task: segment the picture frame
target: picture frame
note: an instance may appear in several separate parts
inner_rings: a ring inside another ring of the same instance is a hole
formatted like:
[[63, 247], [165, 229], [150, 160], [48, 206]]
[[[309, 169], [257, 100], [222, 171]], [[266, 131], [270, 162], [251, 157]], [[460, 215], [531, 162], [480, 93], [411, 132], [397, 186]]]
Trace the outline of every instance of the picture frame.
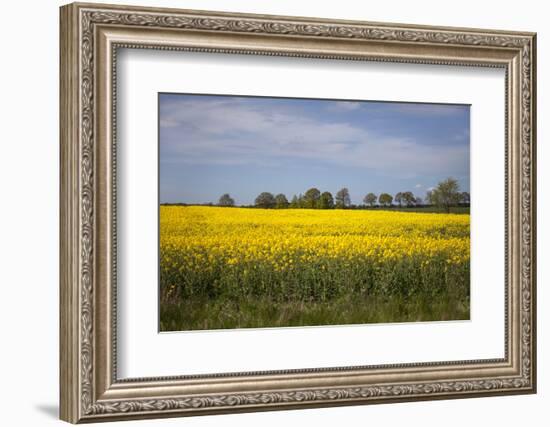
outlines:
[[[60, 418], [72, 423], [350, 405], [532, 393], [536, 393], [536, 37], [535, 33], [394, 24], [137, 7], [76, 3], [61, 7], [60, 14], [60, 146], [61, 162], [60, 191]], [[117, 330], [117, 220], [116, 152], [117, 100], [117, 52], [121, 49], [142, 49], [267, 56], [385, 62], [392, 63], [503, 68], [506, 77], [502, 95], [505, 100], [505, 174], [501, 177], [505, 185], [505, 223], [504, 340], [503, 358], [353, 366], [345, 366], [179, 376], [118, 378], [117, 343], [121, 342]]]

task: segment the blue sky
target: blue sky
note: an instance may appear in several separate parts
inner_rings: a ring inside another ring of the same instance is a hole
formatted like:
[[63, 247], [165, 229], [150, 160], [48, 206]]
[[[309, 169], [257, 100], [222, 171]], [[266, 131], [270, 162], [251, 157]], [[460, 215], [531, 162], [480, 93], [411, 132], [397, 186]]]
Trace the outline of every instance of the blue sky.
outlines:
[[348, 187], [353, 203], [360, 203], [366, 193], [410, 191], [422, 197], [441, 180], [451, 176], [458, 180], [462, 191], [469, 191], [469, 152], [470, 108], [466, 105], [351, 101], [179, 94], [159, 94], [160, 146], [160, 202], [216, 203], [222, 193], [230, 193], [238, 205], [251, 204], [260, 192], [284, 193], [288, 199], [313, 187], [335, 194], [342, 187]]

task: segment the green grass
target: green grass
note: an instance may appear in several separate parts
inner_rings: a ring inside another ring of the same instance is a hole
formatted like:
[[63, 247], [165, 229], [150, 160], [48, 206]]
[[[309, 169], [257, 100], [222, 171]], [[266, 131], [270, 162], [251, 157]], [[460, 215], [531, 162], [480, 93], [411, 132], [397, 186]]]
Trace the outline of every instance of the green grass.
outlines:
[[[444, 258], [432, 259], [429, 266], [424, 266], [412, 257], [377, 265], [366, 262], [333, 261], [329, 266], [325, 261], [316, 266], [309, 265], [305, 268], [298, 268], [285, 274], [273, 271], [269, 266], [256, 263], [252, 266], [243, 265], [229, 271], [221, 267], [208, 275], [200, 274], [195, 277], [188, 274], [180, 280], [186, 285], [175, 288], [174, 292], [169, 292], [161, 285], [161, 331], [296, 326], [423, 321], [460, 320], [469, 318], [469, 262], [449, 266]], [[239, 270], [247, 268], [247, 275]]]
[[197, 299], [161, 305], [161, 331], [223, 329], [329, 325], [338, 325], [374, 323], [457, 320], [469, 320], [469, 301], [457, 301], [443, 296], [435, 298], [413, 297], [406, 299], [395, 297], [387, 298], [351, 295], [328, 302], [275, 302], [269, 299], [253, 298], [241, 302], [229, 300], [203, 300]]

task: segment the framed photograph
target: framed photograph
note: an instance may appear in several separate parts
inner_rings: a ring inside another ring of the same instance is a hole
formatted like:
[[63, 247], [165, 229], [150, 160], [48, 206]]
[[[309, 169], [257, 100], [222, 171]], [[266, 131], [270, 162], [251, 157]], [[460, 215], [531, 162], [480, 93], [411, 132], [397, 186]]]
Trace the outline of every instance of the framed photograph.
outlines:
[[61, 418], [71, 423], [529, 393], [536, 392], [536, 231], [535, 132], [536, 36], [532, 33], [88, 4], [72, 4], [61, 7], [61, 213], [60, 354]]

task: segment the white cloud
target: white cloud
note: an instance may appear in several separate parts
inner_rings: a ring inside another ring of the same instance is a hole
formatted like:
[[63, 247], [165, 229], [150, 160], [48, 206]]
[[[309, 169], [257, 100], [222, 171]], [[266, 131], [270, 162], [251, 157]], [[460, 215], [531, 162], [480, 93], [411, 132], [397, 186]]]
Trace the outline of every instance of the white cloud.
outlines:
[[[320, 161], [335, 165], [367, 168], [398, 176], [413, 176], [429, 171], [433, 173], [445, 172], [450, 175], [463, 171], [463, 165], [468, 164], [469, 150], [467, 146], [441, 145], [430, 146], [419, 143], [411, 138], [392, 138], [372, 134], [366, 129], [345, 121], [345, 116], [331, 117], [332, 122], [297, 113], [287, 108], [259, 108], [244, 99], [227, 98], [229, 99], [193, 101], [189, 99], [170, 104], [170, 108], [161, 109], [161, 136], [164, 161], [192, 164], [221, 164], [266, 166], [282, 164], [290, 158]], [[356, 107], [354, 102], [339, 102], [332, 104], [352, 110]]]
[[329, 104], [329, 109], [332, 111], [339, 111], [346, 112], [356, 110], [360, 108], [361, 108], [361, 103], [356, 101], [340, 101], [336, 102], [333, 102]]
[[421, 184], [417, 184], [416, 183], [415, 188], [421, 188], [424, 186]]

